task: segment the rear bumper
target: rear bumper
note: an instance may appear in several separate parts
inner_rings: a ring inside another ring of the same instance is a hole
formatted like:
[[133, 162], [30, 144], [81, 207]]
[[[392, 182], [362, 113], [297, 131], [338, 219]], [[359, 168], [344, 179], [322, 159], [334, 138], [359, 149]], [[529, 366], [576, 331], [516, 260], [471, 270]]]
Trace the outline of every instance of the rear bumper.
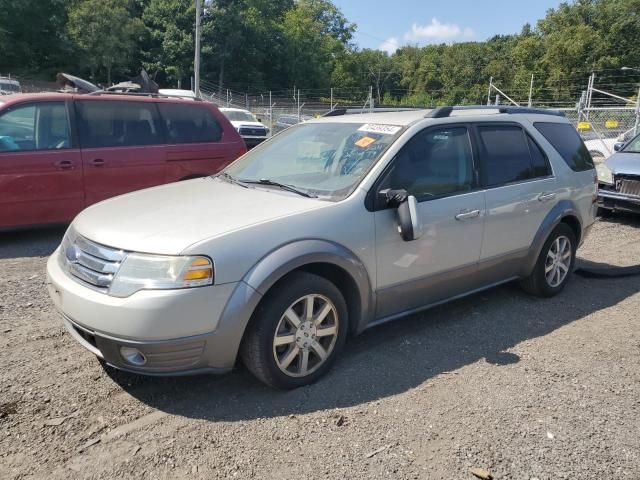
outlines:
[[635, 213], [640, 213], [640, 198], [611, 191], [600, 189], [598, 193], [598, 206], [605, 209], [614, 210], [627, 211]]

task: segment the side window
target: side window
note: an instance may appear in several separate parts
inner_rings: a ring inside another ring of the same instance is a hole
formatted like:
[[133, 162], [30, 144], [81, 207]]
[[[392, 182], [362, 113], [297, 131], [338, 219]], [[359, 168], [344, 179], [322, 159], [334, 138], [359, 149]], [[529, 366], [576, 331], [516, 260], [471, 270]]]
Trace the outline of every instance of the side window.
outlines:
[[154, 103], [147, 102], [101, 101], [76, 101], [80, 119], [79, 123], [81, 144], [83, 148], [117, 147], [150, 145], [164, 143], [159, 117]]
[[191, 143], [208, 143], [221, 141], [222, 133], [222, 128], [210, 110], [204, 105], [199, 105], [194, 102], [194, 104], [160, 103], [158, 105], [159, 109], [165, 123], [168, 136], [168, 143], [180, 144]]
[[533, 177], [544, 177], [548, 176], [552, 174], [548, 160], [545, 154], [531, 137], [527, 135], [528, 142], [530, 151], [533, 171]]
[[71, 148], [71, 139], [67, 111], [64, 102], [44, 102], [15, 107], [0, 116], [0, 152], [8, 151], [53, 150]]
[[574, 127], [567, 123], [537, 122], [533, 125], [557, 151], [572, 170], [577, 171], [584, 171], [593, 169], [594, 165], [591, 157], [586, 147]]
[[470, 191], [473, 187], [473, 159], [469, 135], [466, 127], [451, 127], [419, 132], [403, 147], [394, 160], [392, 167], [383, 183], [383, 188], [404, 189], [419, 200], [426, 200], [430, 198], [444, 196], [459, 192]]
[[482, 146], [482, 154], [484, 167], [483, 172], [485, 185], [490, 187], [528, 179], [533, 177], [529, 147], [524, 132], [520, 127], [507, 125], [492, 125], [490, 126], [480, 126], [478, 130]]

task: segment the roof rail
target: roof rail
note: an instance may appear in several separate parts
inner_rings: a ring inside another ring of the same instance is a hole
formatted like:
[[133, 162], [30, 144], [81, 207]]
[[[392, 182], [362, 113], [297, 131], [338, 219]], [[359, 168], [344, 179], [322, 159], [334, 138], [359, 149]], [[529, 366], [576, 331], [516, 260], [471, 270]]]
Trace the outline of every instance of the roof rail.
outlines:
[[205, 101], [201, 98], [197, 97], [192, 97], [163, 94], [158, 93], [144, 92], [125, 92], [102, 90], [97, 91], [88, 93], [87, 95], [91, 96], [98, 95], [123, 95], [127, 96], [150, 97], [157, 98], [180, 99], [187, 99], [197, 101]]
[[368, 108], [353, 108], [339, 107], [322, 115], [322, 117], [329, 117], [356, 114], [380, 113], [399, 112], [408, 111], [425, 110], [422, 108], [394, 107], [380, 107], [372, 109]]
[[437, 107], [426, 114], [424, 118], [443, 118], [450, 117], [453, 111], [490, 111], [503, 114], [536, 114], [557, 116], [564, 117], [565, 113], [557, 110], [512, 106], [479, 105], [477, 106], [447, 106]]

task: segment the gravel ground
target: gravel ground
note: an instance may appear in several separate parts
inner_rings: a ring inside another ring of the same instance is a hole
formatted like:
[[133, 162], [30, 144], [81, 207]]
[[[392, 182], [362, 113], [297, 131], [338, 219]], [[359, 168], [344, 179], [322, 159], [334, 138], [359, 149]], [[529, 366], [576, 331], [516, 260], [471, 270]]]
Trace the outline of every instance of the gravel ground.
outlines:
[[[563, 294], [547, 301], [529, 297], [511, 284], [370, 330], [348, 343], [346, 352], [331, 373], [315, 385], [290, 392], [274, 392], [256, 382], [244, 368], [222, 377], [209, 376], [171, 379], [151, 379], [103, 369], [99, 362], [66, 334], [45, 292], [45, 261], [62, 236], [60, 229], [4, 234], [0, 241], [0, 478], [187, 478], [472, 479], [471, 468], [484, 468], [497, 479], [640, 479], [640, 293], [640, 278], [590, 279], [575, 276]], [[611, 265], [640, 264], [640, 221], [628, 215], [599, 221], [579, 254], [583, 258]]]

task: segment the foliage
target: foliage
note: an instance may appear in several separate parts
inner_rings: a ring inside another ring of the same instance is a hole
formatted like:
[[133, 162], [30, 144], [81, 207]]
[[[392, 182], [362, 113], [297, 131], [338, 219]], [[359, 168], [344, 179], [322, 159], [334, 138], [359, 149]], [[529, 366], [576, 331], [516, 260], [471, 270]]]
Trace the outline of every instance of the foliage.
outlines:
[[[573, 0], [550, 10], [535, 26], [525, 25], [519, 34], [497, 36], [481, 42], [402, 47], [392, 55], [376, 50], [360, 50], [351, 42], [356, 28], [330, 0], [206, 0], [202, 20], [202, 78], [204, 83], [241, 91], [290, 91], [294, 86], [326, 96], [330, 87], [338, 89], [341, 102], [361, 102], [371, 86], [378, 103], [405, 105], [479, 103], [486, 100], [489, 79], [518, 101], [526, 101], [533, 73], [535, 101], [550, 104], [577, 100], [591, 71], [599, 71], [601, 84], [611, 84], [623, 76], [631, 86], [638, 75], [620, 72], [622, 66], [640, 67], [640, 0]], [[0, 72], [29, 72], [50, 78], [56, 71], [65, 70], [78, 75], [88, 75], [100, 81], [120, 80], [136, 74], [143, 65], [161, 85], [188, 84], [193, 71], [195, 0], [0, 0]], [[631, 89], [617, 93], [630, 97], [636, 93]]]

